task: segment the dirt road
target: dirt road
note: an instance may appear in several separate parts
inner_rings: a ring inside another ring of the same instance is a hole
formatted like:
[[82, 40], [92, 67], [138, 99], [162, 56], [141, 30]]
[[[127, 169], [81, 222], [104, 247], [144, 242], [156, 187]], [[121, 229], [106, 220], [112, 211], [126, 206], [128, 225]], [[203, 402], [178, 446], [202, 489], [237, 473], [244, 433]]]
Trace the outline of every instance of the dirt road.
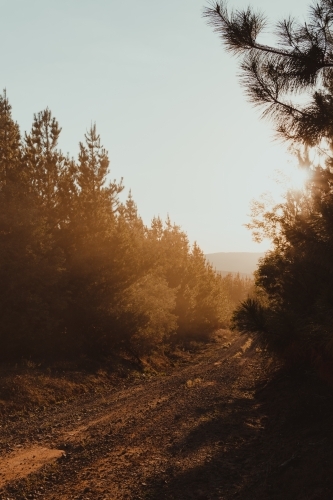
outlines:
[[[331, 415], [328, 410], [332, 405], [331, 390], [317, 385], [313, 393], [319, 396], [292, 398], [284, 405], [293, 384], [286, 375], [267, 382], [267, 359], [257, 352], [249, 339], [236, 337], [210, 344], [192, 356], [188, 362], [156, 377], [141, 377], [136, 380], [124, 381], [103, 397], [89, 395], [77, 401], [54, 406], [51, 410], [37, 412], [25, 419], [12, 417], [0, 427], [0, 499], [80, 499], [84, 500], [149, 499], [292, 499], [333, 499], [330, 456], [332, 446]], [[303, 421], [299, 413], [307, 397], [310, 417]], [[311, 427], [311, 410], [319, 425]], [[318, 469], [318, 459], [327, 462]]]

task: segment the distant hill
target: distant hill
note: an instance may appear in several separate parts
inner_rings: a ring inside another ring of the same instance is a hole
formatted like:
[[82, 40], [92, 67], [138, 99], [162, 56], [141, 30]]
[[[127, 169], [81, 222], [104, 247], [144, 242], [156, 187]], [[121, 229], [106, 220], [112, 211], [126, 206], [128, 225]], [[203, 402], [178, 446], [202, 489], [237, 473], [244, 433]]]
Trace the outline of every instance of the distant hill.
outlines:
[[242, 275], [250, 275], [254, 272], [257, 267], [258, 262], [259, 258], [263, 257], [265, 253], [253, 252], [220, 252], [218, 253], [206, 254], [205, 256], [207, 260], [211, 263], [216, 270], [221, 272], [222, 276], [228, 273], [239, 273]]

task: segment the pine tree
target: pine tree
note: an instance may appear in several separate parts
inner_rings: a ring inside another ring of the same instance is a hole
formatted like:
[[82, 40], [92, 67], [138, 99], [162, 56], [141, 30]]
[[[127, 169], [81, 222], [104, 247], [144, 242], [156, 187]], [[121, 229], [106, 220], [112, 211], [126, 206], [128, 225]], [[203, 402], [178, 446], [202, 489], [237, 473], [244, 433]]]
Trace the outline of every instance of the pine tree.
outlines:
[[1, 161], [0, 188], [0, 343], [1, 356], [19, 356], [23, 354], [28, 355], [45, 346], [42, 337], [51, 345], [49, 335], [57, 322], [51, 311], [59, 301], [53, 287], [56, 278], [59, 260], [54, 254], [50, 256], [50, 237], [45, 226], [44, 216], [40, 212], [32, 187], [29, 167], [25, 161], [22, 152], [20, 136], [18, 127], [11, 117], [11, 107], [5, 94], [0, 100], [0, 157]]
[[109, 224], [113, 215], [118, 207], [118, 195], [123, 189], [122, 183], [111, 182], [107, 183], [107, 178], [109, 174], [109, 163], [108, 153], [101, 144], [99, 134], [97, 134], [96, 125], [95, 123], [85, 135], [85, 143], [80, 143], [80, 149], [78, 165], [78, 180], [80, 207], [79, 209], [82, 217], [91, 228], [98, 228], [103, 222]]
[[[120, 240], [117, 224], [118, 210], [120, 206], [118, 195], [123, 189], [122, 183], [108, 182], [109, 168], [109, 161], [108, 154], [101, 144], [100, 137], [97, 133], [96, 124], [85, 135], [85, 142], [80, 144], [76, 176], [77, 194], [75, 200], [75, 209], [69, 225], [72, 247], [67, 260], [70, 295], [71, 298], [67, 313], [69, 331], [73, 338], [77, 348], [94, 352], [106, 349], [113, 330], [112, 324], [114, 320], [112, 311], [115, 301], [115, 296], [124, 286], [122, 272], [124, 256], [119, 257]], [[121, 265], [116, 265], [120, 257]]]
[[4, 90], [3, 94], [0, 98], [0, 189], [3, 191], [8, 184], [11, 184], [11, 189], [18, 179], [21, 171], [21, 141], [19, 128], [17, 123], [14, 123], [11, 114], [11, 106], [8, 101], [6, 90]]
[[[308, 22], [302, 23], [290, 17], [276, 24], [277, 43], [274, 47], [260, 43], [260, 34], [268, 27], [264, 14], [254, 12], [250, 7], [245, 11], [237, 10], [229, 13], [224, 2], [213, 2], [211, 7], [207, 7], [204, 12], [209, 22], [222, 39], [227, 50], [241, 58], [241, 81], [251, 102], [262, 107], [264, 116], [268, 116], [274, 120], [278, 134], [289, 141], [303, 144], [307, 146], [321, 146], [321, 140], [325, 139], [331, 148], [333, 133], [333, 40], [332, 33], [333, 11], [333, 0], [322, 0], [310, 6]], [[298, 99], [301, 94], [304, 99]]]
[[[236, 310], [234, 316], [235, 326], [242, 331], [251, 331], [262, 344], [283, 355], [297, 357], [312, 363], [332, 365], [333, 354], [332, 343], [333, 296], [332, 292], [333, 266], [333, 99], [333, 0], [322, 0], [311, 6], [308, 22], [303, 23], [291, 18], [279, 22], [276, 27], [278, 42], [274, 47], [260, 43], [260, 35], [267, 24], [263, 14], [255, 14], [252, 10], [228, 12], [224, 2], [216, 2], [204, 11], [209, 21], [222, 38], [228, 51], [241, 56], [242, 82], [251, 101], [255, 104], [263, 107], [265, 116], [272, 118], [278, 134], [300, 151], [305, 150], [305, 159], [299, 154], [301, 166], [309, 169], [310, 176], [303, 191], [288, 191], [284, 201], [270, 210], [257, 204], [251, 226], [257, 239], [261, 234], [272, 239], [273, 247], [261, 261], [256, 274], [256, 296], [246, 299]], [[307, 159], [309, 148], [316, 148], [325, 160], [326, 168], [314, 165]]]
[[75, 191], [75, 180], [76, 170], [74, 162], [64, 156], [58, 148], [58, 142], [61, 130], [57, 121], [52, 115], [51, 110], [47, 109], [34, 116], [33, 125], [30, 134], [25, 134], [24, 158], [29, 179], [30, 188], [35, 195], [37, 201], [52, 231], [57, 229], [63, 220], [66, 220], [67, 215], [64, 211], [64, 204], [70, 205], [70, 200], [66, 201], [66, 197], [71, 199]]
[[20, 321], [17, 321], [17, 311], [22, 298], [22, 285], [24, 281], [23, 277], [26, 276], [25, 263], [25, 245], [27, 241], [27, 215], [24, 198], [25, 193], [22, 187], [20, 175], [22, 166], [21, 161], [21, 143], [18, 125], [12, 120], [11, 109], [5, 90], [0, 99], [0, 284], [0, 351], [6, 354], [15, 347], [17, 339], [14, 335], [18, 333]]
[[[61, 128], [48, 109], [34, 116], [33, 125], [22, 146], [17, 124], [13, 121], [9, 102], [5, 93], [0, 99], [0, 358], [5, 360], [32, 356], [42, 358], [77, 356], [83, 354], [101, 357], [119, 348], [137, 356], [169, 340], [179, 327], [186, 323], [184, 331], [194, 333], [193, 323], [206, 331], [217, 326], [220, 308], [217, 303], [221, 297], [220, 284], [211, 268], [207, 267], [202, 252], [196, 247], [191, 250], [186, 234], [168, 218], [165, 224], [157, 217], [148, 229], [140, 217], [131, 193], [123, 204], [118, 197], [123, 188], [122, 182], [109, 181], [109, 159], [94, 125], [89, 130], [80, 146], [78, 161], [65, 157], [57, 147]], [[187, 300], [185, 311], [178, 307], [184, 296]]]

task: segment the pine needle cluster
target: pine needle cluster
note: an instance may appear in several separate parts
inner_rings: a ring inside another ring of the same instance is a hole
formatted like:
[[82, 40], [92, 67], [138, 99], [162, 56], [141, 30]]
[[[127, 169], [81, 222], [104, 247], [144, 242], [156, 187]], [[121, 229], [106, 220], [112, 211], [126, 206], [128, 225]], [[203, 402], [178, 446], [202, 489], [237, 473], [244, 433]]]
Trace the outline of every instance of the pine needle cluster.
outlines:
[[[309, 7], [307, 22], [302, 22], [290, 17], [276, 23], [273, 33], [277, 43], [269, 45], [259, 42], [268, 26], [265, 16], [250, 9], [229, 12], [224, 2], [212, 2], [203, 12], [209, 23], [222, 39], [227, 50], [240, 58], [241, 82], [251, 102], [263, 109], [263, 116], [273, 120], [277, 134], [296, 148], [301, 168], [308, 170], [309, 176], [304, 189], [287, 191], [283, 202], [271, 208], [257, 202], [254, 206], [252, 221], [249, 225], [256, 240], [266, 236], [272, 243], [272, 248], [261, 261], [256, 272], [256, 293], [244, 301], [234, 312], [234, 326], [243, 332], [252, 332], [261, 345], [283, 356], [305, 360], [332, 373], [333, 349], [333, 161], [333, 0], [321, 0]], [[315, 147], [324, 159], [321, 165], [315, 165], [310, 159], [310, 150]]]
[[273, 30], [277, 43], [273, 46], [260, 43], [260, 36], [266, 33], [268, 26], [267, 18], [261, 12], [255, 12], [250, 8], [244, 11], [237, 10], [229, 12], [224, 2], [212, 2], [203, 12], [209, 23], [222, 39], [227, 50], [241, 58], [241, 82], [250, 101], [263, 109], [263, 116], [273, 119], [278, 134], [285, 139], [313, 146], [323, 138], [331, 140], [333, 124], [332, 120], [333, 104], [332, 100], [333, 78], [333, 4], [332, 0], [324, 0], [310, 7], [307, 22], [302, 23], [291, 17], [278, 22]]

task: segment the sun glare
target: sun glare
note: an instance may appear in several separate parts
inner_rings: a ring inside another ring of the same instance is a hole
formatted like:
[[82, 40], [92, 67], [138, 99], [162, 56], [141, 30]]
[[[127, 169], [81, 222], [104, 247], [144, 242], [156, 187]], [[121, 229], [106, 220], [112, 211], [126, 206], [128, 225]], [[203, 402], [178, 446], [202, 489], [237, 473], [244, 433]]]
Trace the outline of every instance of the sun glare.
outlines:
[[273, 178], [277, 186], [277, 190], [276, 193], [282, 194], [289, 190], [303, 190], [306, 184], [307, 180], [309, 180], [311, 171], [309, 169], [296, 166], [290, 166], [289, 172], [279, 170], [275, 170]]
[[310, 173], [308, 169], [297, 167], [295, 167], [292, 172], [288, 175], [288, 183], [287, 187], [290, 189], [298, 190], [302, 190], [305, 186], [306, 183], [309, 178], [309, 173]]

